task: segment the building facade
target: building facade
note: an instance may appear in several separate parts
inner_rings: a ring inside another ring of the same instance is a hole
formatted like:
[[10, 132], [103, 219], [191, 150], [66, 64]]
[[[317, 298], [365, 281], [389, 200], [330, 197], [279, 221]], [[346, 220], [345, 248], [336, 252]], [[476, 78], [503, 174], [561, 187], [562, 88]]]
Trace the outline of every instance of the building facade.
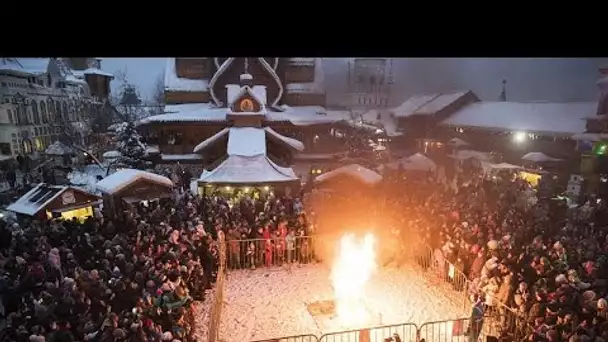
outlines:
[[[347, 116], [347, 111], [327, 111], [325, 105], [324, 77], [320, 58], [169, 58], [165, 71], [165, 113], [140, 120], [139, 128], [159, 164], [184, 163], [205, 164], [204, 160], [215, 160], [217, 156], [213, 155], [214, 151], [206, 151], [202, 155], [193, 153], [194, 147], [204, 139], [209, 138], [231, 124], [225, 115], [228, 104], [228, 95], [235, 84], [239, 84], [241, 75], [246, 74], [251, 75], [256, 84], [255, 91], [265, 91], [267, 114], [264, 118], [263, 126], [268, 126], [280, 133], [302, 141], [306, 147], [307, 152], [345, 150], [344, 134], [336, 132], [336, 128]], [[349, 129], [346, 124], [343, 129]]]
[[106, 105], [110, 91], [109, 83], [114, 76], [101, 70], [100, 60], [89, 58], [80, 59], [62, 58], [0, 58], [0, 159], [10, 159], [21, 155], [35, 159], [51, 144], [63, 134], [73, 135], [77, 139], [83, 139], [88, 132], [90, 119], [101, 114]]
[[385, 108], [389, 106], [391, 92], [394, 80], [393, 73], [393, 63], [392, 59], [386, 58], [356, 58], [348, 63], [347, 103], [345, 105], [349, 108], [358, 111], [366, 111], [372, 109], [376, 109]]

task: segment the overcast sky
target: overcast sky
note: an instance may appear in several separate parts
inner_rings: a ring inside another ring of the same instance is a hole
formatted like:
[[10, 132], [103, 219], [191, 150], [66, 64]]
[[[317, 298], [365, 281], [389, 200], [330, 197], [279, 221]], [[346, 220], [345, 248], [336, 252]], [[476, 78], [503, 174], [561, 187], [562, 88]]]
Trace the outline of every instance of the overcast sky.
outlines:
[[[608, 65], [608, 58], [419, 58], [403, 58], [394, 60], [395, 83], [393, 92], [394, 96], [393, 102], [400, 102], [417, 93], [429, 93], [454, 90], [471, 90], [483, 100], [497, 100], [501, 90], [501, 81], [507, 79], [507, 96], [509, 101], [561, 101], [596, 100], [598, 96], [596, 82], [599, 77], [598, 67]], [[153, 92], [155, 80], [163, 73], [166, 58], [103, 58], [102, 69], [115, 73], [120, 70], [126, 71], [129, 82], [135, 84], [144, 98], [150, 97]], [[325, 82], [329, 102], [338, 97], [346, 88], [347, 63], [345, 59], [332, 58], [324, 60]], [[113, 88], [119, 87], [119, 81], [113, 81]]]

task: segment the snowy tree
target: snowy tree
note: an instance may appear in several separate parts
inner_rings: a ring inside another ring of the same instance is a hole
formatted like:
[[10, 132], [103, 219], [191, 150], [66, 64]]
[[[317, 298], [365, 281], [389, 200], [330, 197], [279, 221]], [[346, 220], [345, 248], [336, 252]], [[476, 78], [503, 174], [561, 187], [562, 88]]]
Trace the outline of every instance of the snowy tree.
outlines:
[[121, 124], [116, 125], [116, 133], [115, 137], [116, 145], [116, 149], [120, 154], [116, 162], [116, 167], [121, 167], [139, 169], [145, 169], [146, 163], [144, 159], [146, 155], [146, 147], [141, 141], [141, 137], [137, 131], [134, 124], [130, 122], [124, 122]]

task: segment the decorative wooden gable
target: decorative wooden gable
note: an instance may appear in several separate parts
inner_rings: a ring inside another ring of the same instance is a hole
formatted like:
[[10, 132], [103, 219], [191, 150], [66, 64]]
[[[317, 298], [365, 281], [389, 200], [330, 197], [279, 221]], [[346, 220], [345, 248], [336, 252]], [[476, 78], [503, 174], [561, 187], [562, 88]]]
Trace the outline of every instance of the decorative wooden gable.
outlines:
[[82, 191], [76, 188], [68, 187], [62, 191], [60, 195], [47, 204], [44, 209], [51, 211], [60, 211], [67, 208], [72, 209], [80, 208], [97, 204], [102, 198], [99, 196]]
[[244, 87], [242, 93], [236, 97], [231, 105], [230, 109], [232, 113], [257, 113], [262, 112], [263, 106], [261, 102], [253, 95], [249, 87]]
[[234, 126], [239, 127], [261, 127], [263, 121], [265, 117], [266, 112], [264, 104], [254, 94], [249, 86], [243, 86], [230, 105], [227, 115], [227, 119], [231, 121]]

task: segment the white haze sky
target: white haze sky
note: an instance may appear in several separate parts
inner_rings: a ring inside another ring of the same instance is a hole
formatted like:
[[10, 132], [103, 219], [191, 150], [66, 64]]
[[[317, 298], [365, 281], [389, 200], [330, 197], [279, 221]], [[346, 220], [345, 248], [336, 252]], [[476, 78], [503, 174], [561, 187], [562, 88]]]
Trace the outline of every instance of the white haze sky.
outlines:
[[[507, 79], [507, 97], [509, 101], [561, 101], [596, 100], [598, 96], [596, 82], [599, 78], [598, 67], [608, 66], [608, 58], [400, 58], [394, 60], [394, 68], [395, 84], [392, 92], [393, 102], [398, 103], [415, 94], [457, 90], [471, 90], [483, 100], [491, 101], [497, 100], [501, 90], [501, 81]], [[164, 72], [166, 58], [104, 58], [101, 65], [104, 70], [115, 73], [120, 70], [125, 70], [129, 81], [137, 86], [144, 99], [151, 97], [156, 79]], [[340, 58], [324, 59], [325, 85], [329, 102], [333, 102], [346, 90], [347, 74], [347, 60]], [[120, 84], [115, 80], [112, 85], [114, 89]]]

